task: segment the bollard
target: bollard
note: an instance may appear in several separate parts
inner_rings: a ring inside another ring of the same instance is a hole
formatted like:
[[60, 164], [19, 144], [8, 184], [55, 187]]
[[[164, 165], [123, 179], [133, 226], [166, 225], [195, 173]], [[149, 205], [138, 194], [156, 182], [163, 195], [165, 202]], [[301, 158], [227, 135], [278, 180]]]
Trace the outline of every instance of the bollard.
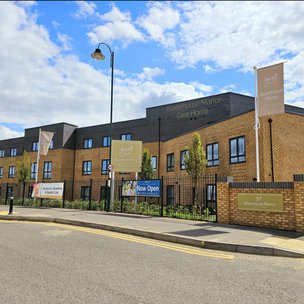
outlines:
[[10, 197], [10, 203], [9, 210], [9, 214], [8, 212], [9, 215], [13, 213], [13, 205], [14, 197]]

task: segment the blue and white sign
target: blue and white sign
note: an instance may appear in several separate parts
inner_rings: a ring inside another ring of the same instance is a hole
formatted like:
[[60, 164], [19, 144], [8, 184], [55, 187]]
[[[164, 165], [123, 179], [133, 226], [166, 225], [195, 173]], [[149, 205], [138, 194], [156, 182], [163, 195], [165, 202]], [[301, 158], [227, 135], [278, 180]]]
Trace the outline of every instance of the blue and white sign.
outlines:
[[135, 181], [137, 180], [129, 181], [123, 181], [122, 190], [122, 196], [145, 196], [156, 197], [160, 197], [160, 180], [141, 180]]

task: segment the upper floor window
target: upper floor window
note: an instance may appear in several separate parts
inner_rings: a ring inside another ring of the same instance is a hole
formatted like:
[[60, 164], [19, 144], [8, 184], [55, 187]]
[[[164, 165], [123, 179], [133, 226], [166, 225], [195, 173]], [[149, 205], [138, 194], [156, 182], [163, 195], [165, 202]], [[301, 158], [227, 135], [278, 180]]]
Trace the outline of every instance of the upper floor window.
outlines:
[[186, 169], [185, 164], [185, 156], [189, 154], [189, 151], [188, 150], [184, 150], [180, 152], [180, 170], [184, 170]]
[[92, 148], [92, 142], [93, 144], [92, 138], [86, 138], [88, 139], [84, 139], [83, 144], [83, 148], [86, 149]]
[[10, 156], [16, 156], [17, 154], [17, 148], [11, 148], [10, 151]]
[[4, 150], [0, 150], [0, 157], [4, 157], [5, 155], [5, 151]]
[[92, 162], [90, 161], [83, 161], [82, 172], [83, 175], [90, 175], [92, 172]]
[[103, 136], [102, 141], [102, 147], [110, 147], [110, 136]]
[[207, 165], [208, 167], [215, 166], [219, 165], [219, 152], [218, 143], [214, 143], [206, 146], [206, 151]]
[[0, 167], [0, 178], [3, 178], [3, 167]]
[[109, 173], [108, 168], [109, 163], [109, 159], [104, 159], [103, 161], [102, 159], [101, 170], [101, 174], [107, 174]]
[[32, 142], [32, 151], [38, 151], [38, 142], [36, 141], [34, 142]]
[[44, 162], [44, 166], [43, 177], [45, 179], [51, 179], [52, 177], [52, 162], [50, 161], [46, 161], [48, 162]]
[[167, 172], [174, 171], [174, 153], [170, 153], [172, 154], [167, 154]]
[[231, 139], [230, 140], [230, 163], [232, 164], [237, 163], [241, 163], [246, 161], [245, 156], [245, 137], [243, 136]]
[[8, 178], [14, 178], [15, 176], [15, 166], [11, 166], [9, 167]]
[[156, 171], [157, 169], [157, 156], [152, 156], [151, 158], [153, 171]]
[[131, 133], [127, 133], [125, 134], [121, 134], [120, 137], [121, 140], [125, 140], [129, 141], [133, 138], [132, 137]]
[[30, 177], [33, 181], [34, 180], [36, 179], [37, 167], [37, 162], [35, 162], [31, 164], [31, 172]]
[[49, 150], [55, 149], [54, 148], [54, 143], [53, 138], [50, 143]]

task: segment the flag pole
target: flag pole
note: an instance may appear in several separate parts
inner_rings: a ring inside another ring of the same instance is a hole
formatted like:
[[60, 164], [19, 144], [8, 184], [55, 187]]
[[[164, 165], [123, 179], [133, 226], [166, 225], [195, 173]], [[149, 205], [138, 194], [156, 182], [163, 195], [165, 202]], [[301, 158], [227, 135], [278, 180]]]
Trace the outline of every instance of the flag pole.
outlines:
[[39, 163], [40, 157], [40, 153], [41, 137], [41, 128], [39, 128], [39, 136], [38, 145], [37, 160], [37, 166], [36, 177], [35, 182], [37, 185], [38, 179]]
[[252, 68], [254, 69], [255, 81], [255, 124], [254, 128], [255, 130], [256, 148], [256, 174], [257, 182], [260, 182], [260, 175], [259, 156], [259, 144], [258, 131], [260, 127], [259, 117], [258, 98], [258, 86], [257, 79], [258, 81], [257, 74], [257, 67], [255, 66]]

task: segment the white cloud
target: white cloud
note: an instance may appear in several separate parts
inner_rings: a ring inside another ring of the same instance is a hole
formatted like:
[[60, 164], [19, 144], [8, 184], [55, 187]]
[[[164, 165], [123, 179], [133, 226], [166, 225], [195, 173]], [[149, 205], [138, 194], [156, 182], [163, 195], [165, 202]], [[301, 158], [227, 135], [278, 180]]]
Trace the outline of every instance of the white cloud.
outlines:
[[92, 31], [87, 34], [92, 44], [96, 44], [100, 41], [111, 41], [116, 39], [121, 40], [124, 47], [126, 47], [130, 42], [137, 41], [144, 41], [144, 37], [142, 33], [136, 29], [132, 22], [132, 18], [129, 12], [122, 13], [116, 6], [113, 6], [111, 11], [106, 14], [100, 16], [102, 20], [106, 21], [106, 23], [98, 26], [94, 27]]
[[96, 9], [96, 5], [92, 2], [84, 1], [75, 1], [78, 6], [78, 9], [74, 15], [76, 18], [83, 19], [88, 19], [86, 18], [94, 14]]
[[144, 67], [143, 70], [143, 71], [140, 75], [139, 73], [139, 78], [144, 79], [151, 79], [155, 77], [160, 75], [164, 75], [165, 73], [165, 71], [164, 70], [157, 67], [153, 68], [148, 67]]
[[178, 24], [180, 20], [180, 16], [178, 11], [174, 9], [167, 3], [158, 2], [154, 3], [150, 2], [149, 5], [148, 14], [141, 17], [137, 21], [138, 24], [147, 31], [149, 35], [152, 39], [157, 41], [167, 47], [173, 47], [175, 44], [175, 34], [171, 33], [166, 34], [166, 30], [174, 29]]
[[24, 136], [24, 132], [21, 133], [21, 132], [14, 131], [9, 128], [5, 126], [1, 126], [0, 124], [0, 140], [13, 138], [20, 137]]
[[[110, 76], [108, 72], [98, 71], [88, 64], [81, 62], [77, 56], [66, 55], [64, 47], [58, 47], [51, 40], [45, 28], [38, 25], [32, 15], [19, 6], [11, 2], [0, 2], [0, 39], [1, 43], [0, 54], [0, 123], [5, 124], [16, 124], [21, 125], [25, 128], [64, 121], [80, 126], [108, 123], [110, 108]], [[160, 104], [200, 97], [211, 89], [198, 83], [175, 83], [157, 84], [152, 78], [164, 74], [163, 70], [157, 67], [145, 67], [142, 72], [143, 78], [136, 75], [131, 76], [119, 70], [114, 70], [114, 121], [126, 120], [145, 116], [145, 108]], [[19, 136], [3, 128], [5, 136]], [[18, 48], [14, 47], [18, 40]], [[63, 41], [67, 38], [63, 35]]]

